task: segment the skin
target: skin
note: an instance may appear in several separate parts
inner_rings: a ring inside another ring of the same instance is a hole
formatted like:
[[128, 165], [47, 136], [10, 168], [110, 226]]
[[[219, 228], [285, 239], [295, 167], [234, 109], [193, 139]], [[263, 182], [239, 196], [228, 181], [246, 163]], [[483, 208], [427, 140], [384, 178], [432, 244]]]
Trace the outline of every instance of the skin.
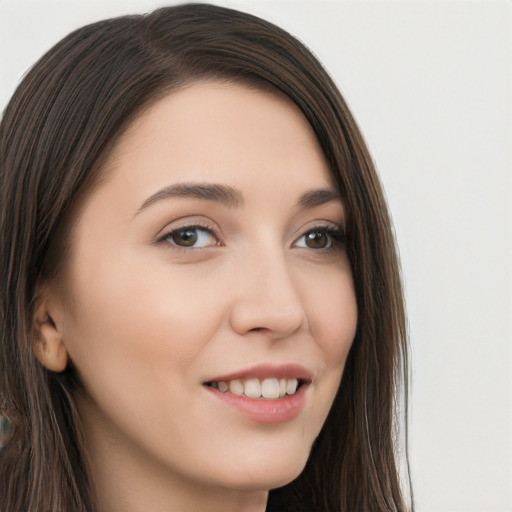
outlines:
[[[299, 475], [332, 404], [356, 329], [357, 311], [350, 267], [343, 243], [335, 243], [327, 230], [342, 230], [345, 212], [341, 199], [334, 198], [317, 206], [297, 204], [304, 194], [317, 189], [335, 191], [325, 161], [314, 134], [298, 109], [281, 95], [260, 92], [238, 85], [219, 83], [196, 83], [166, 96], [140, 117], [121, 138], [104, 170], [104, 178], [87, 197], [74, 222], [72, 250], [66, 271], [44, 288], [42, 306], [50, 321], [45, 323], [45, 354], [58, 353], [76, 368], [84, 386], [78, 401], [88, 447], [93, 489], [102, 511], [263, 512], [269, 489], [286, 484]], [[271, 425], [255, 421], [222, 402], [203, 385], [208, 380], [259, 364], [288, 364], [302, 364], [313, 376], [302, 412], [291, 421]], [[236, 189], [236, 201], [158, 194], [167, 187], [184, 183], [215, 184]], [[184, 247], [176, 229], [199, 224], [198, 242]], [[316, 230], [309, 243], [303, 234]]]

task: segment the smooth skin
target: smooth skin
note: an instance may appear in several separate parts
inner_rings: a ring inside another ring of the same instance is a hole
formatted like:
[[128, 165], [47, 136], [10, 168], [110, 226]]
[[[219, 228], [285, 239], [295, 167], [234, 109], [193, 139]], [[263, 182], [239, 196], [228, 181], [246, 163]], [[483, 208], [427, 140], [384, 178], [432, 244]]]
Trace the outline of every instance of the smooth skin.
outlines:
[[[71, 255], [64, 271], [50, 283], [41, 283], [38, 310], [43, 341], [37, 357], [54, 370], [73, 364], [84, 386], [77, 403], [84, 425], [93, 488], [102, 512], [264, 512], [269, 489], [284, 485], [299, 475], [331, 406], [356, 329], [357, 311], [351, 271], [343, 239], [345, 211], [331, 180], [325, 159], [310, 127], [298, 109], [285, 97], [228, 83], [202, 82], [187, 86], [157, 102], [135, 122], [121, 138], [103, 170], [103, 178], [85, 199], [73, 223]], [[260, 364], [283, 365], [300, 364], [313, 374], [303, 410], [293, 420], [272, 424], [255, 421], [217, 398], [204, 382]]]

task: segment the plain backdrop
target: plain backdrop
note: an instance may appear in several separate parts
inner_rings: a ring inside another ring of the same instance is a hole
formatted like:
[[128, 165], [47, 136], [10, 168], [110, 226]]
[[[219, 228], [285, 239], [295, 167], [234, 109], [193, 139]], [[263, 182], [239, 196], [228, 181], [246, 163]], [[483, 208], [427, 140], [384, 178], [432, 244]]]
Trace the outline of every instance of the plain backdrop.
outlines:
[[[405, 279], [410, 325], [412, 369], [410, 412], [410, 458], [417, 512], [512, 512], [512, 440], [511, 257], [512, 221], [511, 209], [512, 141], [512, 3], [506, 0], [458, 1], [312, 1], [239, 1], [214, 2], [255, 13], [286, 28], [305, 42], [328, 68], [349, 103], [365, 135], [384, 184], [395, 223]], [[131, 0], [0, 0], [0, 107], [2, 111], [23, 73], [43, 52], [74, 28], [104, 17], [143, 11], [174, 2]]]

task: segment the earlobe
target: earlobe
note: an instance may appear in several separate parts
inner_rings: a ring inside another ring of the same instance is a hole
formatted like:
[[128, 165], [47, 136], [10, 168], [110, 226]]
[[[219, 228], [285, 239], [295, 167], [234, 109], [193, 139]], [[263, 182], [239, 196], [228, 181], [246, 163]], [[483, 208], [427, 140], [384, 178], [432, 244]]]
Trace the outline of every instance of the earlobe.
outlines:
[[37, 359], [49, 370], [55, 372], [62, 372], [67, 368], [68, 362], [68, 353], [63, 341], [61, 327], [49, 314], [47, 301], [43, 299], [37, 299], [34, 315], [34, 323], [32, 331], [32, 350]]

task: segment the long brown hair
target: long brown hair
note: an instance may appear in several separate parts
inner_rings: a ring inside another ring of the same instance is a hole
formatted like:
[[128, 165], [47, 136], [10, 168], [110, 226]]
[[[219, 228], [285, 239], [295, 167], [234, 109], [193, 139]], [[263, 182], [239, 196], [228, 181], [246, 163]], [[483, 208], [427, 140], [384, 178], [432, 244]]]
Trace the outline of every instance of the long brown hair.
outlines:
[[[267, 511], [321, 512], [406, 511], [409, 492], [405, 445], [398, 446], [400, 438], [406, 438], [404, 415], [407, 393], [407, 353], [405, 316], [398, 259], [385, 199], [365, 142], [341, 94], [315, 57], [294, 37], [272, 24], [245, 13], [210, 5], [192, 4], [160, 9], [147, 15], [127, 16], [99, 22], [74, 31], [43, 56], [24, 78], [6, 109], [0, 128], [0, 410], [15, 428], [15, 436], [0, 452], [0, 511], [5, 512], [84, 512], [96, 509], [88, 488], [85, 447], [73, 398], [78, 384], [72, 369], [56, 374], [44, 369], [31, 352], [34, 294], [38, 280], [64, 265], [71, 210], [100, 176], [103, 161], [131, 121], [151, 104], [177, 88], [202, 79], [220, 79], [280, 90], [296, 104], [313, 128], [347, 208], [348, 251], [354, 279], [358, 309], [358, 327], [335, 402], [301, 476], [286, 486], [271, 492]], [[405, 480], [399, 476], [398, 447], [405, 461]]]

